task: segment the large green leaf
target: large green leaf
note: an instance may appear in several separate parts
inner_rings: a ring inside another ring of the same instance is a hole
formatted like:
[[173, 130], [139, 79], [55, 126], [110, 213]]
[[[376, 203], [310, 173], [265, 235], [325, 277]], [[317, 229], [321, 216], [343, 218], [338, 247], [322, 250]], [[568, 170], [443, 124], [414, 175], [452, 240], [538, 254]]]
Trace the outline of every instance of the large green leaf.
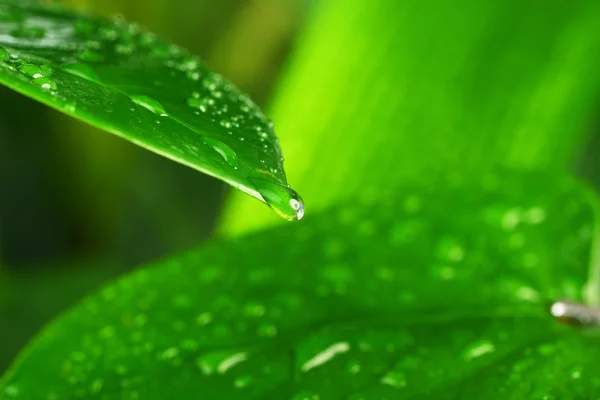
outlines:
[[595, 199], [577, 183], [560, 177], [534, 174], [523, 177], [508, 174], [487, 176], [479, 182], [463, 181], [455, 176], [434, 185], [406, 187], [404, 196], [366, 198], [310, 216], [304, 223], [275, 229], [241, 239], [221, 242], [138, 271], [101, 291], [52, 324], [34, 341], [0, 383], [0, 399], [162, 399], [166, 398], [327, 400], [332, 399], [532, 399], [597, 398], [600, 392], [597, 370], [600, 341], [554, 321], [547, 308], [556, 299], [584, 302], [600, 287], [590, 276], [592, 241], [597, 237]]
[[[287, 158], [286, 172], [314, 211], [349, 199], [361, 191], [393, 185], [425, 175], [436, 169], [461, 168], [481, 171], [500, 164], [515, 167], [565, 168], [571, 165], [596, 123], [600, 73], [596, 66], [600, 61], [600, 4], [597, 0], [547, 1], [495, 0], [482, 1], [462, 0], [383, 0], [372, 2], [361, 0], [331, 0], [318, 2], [310, 25], [302, 37], [273, 103], [272, 113]], [[222, 232], [240, 233], [278, 221], [235, 193], [222, 225]]]
[[297, 194], [288, 186], [282, 164], [281, 153], [271, 124], [253, 102], [219, 75], [208, 70], [198, 58], [142, 29], [119, 20], [105, 20], [74, 14], [59, 8], [48, 8], [5, 0], [0, 6], [0, 82], [22, 93], [75, 117], [125, 138], [139, 145], [218, 178], [265, 202], [286, 219], [298, 219], [302, 214], [303, 205]]

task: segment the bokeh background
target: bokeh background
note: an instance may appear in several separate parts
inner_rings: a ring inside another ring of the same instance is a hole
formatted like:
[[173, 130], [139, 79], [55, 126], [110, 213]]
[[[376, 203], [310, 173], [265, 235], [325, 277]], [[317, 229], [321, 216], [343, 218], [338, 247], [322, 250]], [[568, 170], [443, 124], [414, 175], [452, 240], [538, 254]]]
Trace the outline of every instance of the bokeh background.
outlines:
[[[525, 6], [514, 0], [492, 1], [490, 8], [472, 6], [469, 1], [411, 1], [395, 15], [389, 0], [374, 1], [352, 0], [64, 0], [65, 5], [104, 16], [123, 15], [200, 55], [212, 69], [221, 72], [271, 114], [280, 130], [290, 181], [305, 197], [309, 213], [321, 188], [333, 188], [338, 175], [315, 177], [306, 172], [314, 161], [331, 160], [333, 170], [344, 163], [363, 171], [381, 163], [396, 163], [403, 172], [402, 152], [385, 152], [386, 142], [405, 132], [407, 154], [412, 154], [415, 168], [405, 168], [416, 179], [428, 169], [414, 161], [428, 151], [417, 139], [427, 136], [444, 162], [454, 165], [490, 157], [485, 150], [495, 145], [498, 162], [506, 153], [509, 166], [567, 168], [600, 188], [600, 74], [596, 71], [600, 55], [600, 27], [595, 0], [568, 3], [551, 0]], [[212, 237], [250, 230], [268, 211], [263, 205], [229, 199], [230, 190], [222, 183], [61, 114], [4, 88], [0, 88], [0, 374], [31, 336], [50, 319], [90, 291], [137, 266], [199, 244]], [[382, 153], [380, 158], [355, 154], [351, 160], [334, 158], [352, 133], [379, 138], [365, 143], [364, 154]], [[340, 183], [322, 198], [342, 198], [362, 182], [358, 180]], [[439, 139], [458, 132], [464, 132], [464, 146], [452, 148]], [[542, 147], [531, 127], [539, 122], [540, 129], [555, 130]], [[257, 215], [238, 225], [233, 221], [241, 215]], [[520, 110], [538, 107], [539, 111], [520, 114]], [[510, 133], [492, 131], [500, 124]], [[252, 207], [262, 207], [257, 214]]]

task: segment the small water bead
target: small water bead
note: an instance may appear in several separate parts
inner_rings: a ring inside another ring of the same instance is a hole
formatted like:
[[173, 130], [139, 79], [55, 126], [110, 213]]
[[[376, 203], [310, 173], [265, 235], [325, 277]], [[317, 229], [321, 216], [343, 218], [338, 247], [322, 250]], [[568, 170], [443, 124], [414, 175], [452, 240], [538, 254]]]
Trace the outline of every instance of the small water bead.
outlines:
[[237, 365], [247, 360], [248, 354], [244, 352], [238, 352], [234, 353], [228, 352], [213, 352], [202, 355], [196, 359], [196, 365], [202, 372], [204, 374], [208, 376], [215, 374], [215, 373], [224, 374]]
[[90, 81], [95, 82], [101, 82], [100, 78], [94, 69], [90, 66], [84, 63], [78, 62], [62, 65], [62, 69], [72, 74]]
[[145, 108], [154, 113], [161, 116], [167, 116], [165, 110], [161, 104], [156, 100], [148, 96], [142, 95], [133, 95], [129, 97], [134, 103]]
[[118, 54], [126, 56], [133, 54], [135, 50], [135, 45], [132, 43], [121, 43], [115, 46], [115, 52]]
[[275, 325], [268, 323], [264, 323], [259, 326], [257, 330], [257, 334], [262, 337], [273, 337], [277, 335], [278, 331]]
[[394, 387], [395, 388], [403, 388], [407, 386], [406, 376], [403, 372], [395, 370], [388, 371], [382, 378], [380, 382], [385, 385]]
[[306, 391], [302, 391], [302, 392], [297, 393], [290, 398], [290, 400], [321, 400], [321, 398], [317, 393], [313, 392]]
[[463, 354], [463, 358], [468, 361], [479, 358], [486, 355], [493, 353], [496, 349], [495, 345], [491, 342], [487, 340], [482, 340], [474, 343], [467, 348]]
[[10, 55], [7, 50], [6, 50], [2, 47], [0, 47], [0, 61], [1, 61], [5, 62], [10, 60]]
[[179, 348], [175, 347], [170, 347], [160, 353], [158, 358], [162, 360], [170, 360], [178, 356], [180, 352]]
[[211, 148], [222, 157], [225, 162], [235, 169], [239, 168], [239, 164], [237, 155], [233, 149], [224, 143], [216, 139], [208, 137], [203, 137], [201, 140], [204, 144]]
[[9, 397], [18, 397], [20, 393], [20, 391], [18, 387], [14, 385], [9, 385], [4, 388], [4, 393]]
[[321, 351], [316, 354], [311, 358], [302, 364], [300, 370], [305, 373], [310, 371], [315, 368], [319, 367], [327, 363], [336, 357], [337, 355], [345, 353], [350, 350], [350, 346], [348, 342], [338, 342], [333, 344]]
[[90, 386], [90, 391], [93, 393], [98, 393], [101, 391], [104, 384], [103, 380], [101, 379], [95, 379]]
[[96, 62], [100, 62], [104, 61], [104, 56], [100, 53], [92, 49], [85, 49], [77, 55], [77, 58], [82, 61], [95, 63]]
[[37, 85], [41, 88], [45, 90], [55, 90], [57, 89], [57, 85], [55, 81], [50, 78], [41, 76], [43, 77], [34, 78], [33, 83]]
[[45, 71], [40, 66], [32, 64], [25, 64], [17, 68], [20, 70], [18, 71], [25, 75], [34, 79], [42, 77], [46, 75]]
[[243, 311], [246, 316], [251, 317], [261, 317], [265, 315], [266, 309], [266, 308], [263, 304], [255, 302], [249, 302], [244, 306]]
[[187, 103], [191, 108], [198, 110], [204, 113], [207, 111], [207, 105], [208, 103], [206, 99], [201, 99], [195, 95], [200, 95], [194, 92], [193, 97], [188, 98]]
[[244, 388], [250, 385], [254, 382], [254, 378], [248, 375], [244, 375], [235, 379], [234, 384], [235, 387], [239, 389]]

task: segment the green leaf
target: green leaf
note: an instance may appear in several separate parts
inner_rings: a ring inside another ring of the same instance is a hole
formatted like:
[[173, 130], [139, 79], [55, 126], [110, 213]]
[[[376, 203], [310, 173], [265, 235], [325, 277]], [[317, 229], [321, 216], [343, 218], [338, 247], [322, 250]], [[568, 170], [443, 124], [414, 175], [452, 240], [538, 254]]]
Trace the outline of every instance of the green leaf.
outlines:
[[456, 175], [435, 185], [404, 187], [404, 195], [357, 198], [355, 203], [313, 214], [300, 224], [278, 228], [240, 239], [214, 243], [206, 247], [138, 271], [94, 295], [45, 329], [0, 382], [0, 399], [50, 399], [85, 398], [162, 399], [166, 398], [243, 399], [469, 399], [596, 398], [600, 391], [596, 362], [600, 354], [600, 340], [554, 321], [547, 309], [551, 302], [563, 298], [581, 302], [600, 286], [589, 282], [592, 243], [596, 238], [596, 199], [576, 182], [556, 175], [489, 175], [480, 181], [462, 181]]
[[38, 5], [24, 5], [20, 2], [6, 2], [0, 5], [0, 82], [13, 89], [59, 110], [117, 135], [164, 156], [216, 177], [265, 202], [286, 219], [299, 219], [302, 215], [302, 201], [288, 185], [283, 169], [281, 153], [271, 124], [252, 101], [219, 75], [208, 70], [198, 58], [136, 26], [119, 20], [105, 20], [72, 13], [60, 8], [45, 8]]
[[[596, 0], [576, 0], [567, 4], [559, 0], [538, 1], [504, 0], [473, 1], [415, 0], [366, 2], [362, 0], [331, 0], [318, 2], [313, 18], [301, 39], [275, 97], [271, 112], [287, 157], [286, 172], [314, 211], [351, 199], [361, 191], [397, 185], [430, 174], [437, 169], [461, 168], [480, 172], [501, 165], [513, 167], [561, 169], [571, 167], [590, 133], [596, 132], [597, 100], [600, 87], [600, 37], [600, 3]], [[234, 193], [221, 227], [222, 232], [237, 234], [278, 222], [255, 205]]]

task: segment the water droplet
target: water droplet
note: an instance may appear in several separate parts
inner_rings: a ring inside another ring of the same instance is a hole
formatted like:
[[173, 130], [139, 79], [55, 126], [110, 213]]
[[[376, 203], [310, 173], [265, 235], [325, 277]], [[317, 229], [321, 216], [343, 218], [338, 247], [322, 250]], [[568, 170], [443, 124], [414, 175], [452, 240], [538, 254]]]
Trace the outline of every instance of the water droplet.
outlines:
[[40, 66], [32, 64], [24, 64], [18, 68], [21, 73], [29, 77], [34, 79], [39, 78], [45, 76], [45, 71]]
[[346, 370], [350, 373], [355, 375], [359, 373], [361, 369], [361, 365], [358, 361], [354, 360], [351, 360], [346, 366]]
[[180, 350], [176, 347], [170, 347], [165, 350], [159, 355], [159, 359], [164, 360], [170, 360], [178, 356], [180, 352]]
[[152, 98], [148, 96], [140, 95], [133, 95], [129, 98], [136, 104], [143, 107], [156, 114], [163, 116], [167, 116], [167, 115], [163, 107], [159, 102]]
[[136, 46], [132, 43], [120, 43], [115, 46], [115, 52], [121, 55], [125, 55], [126, 56], [131, 55], [134, 51]]
[[260, 317], [264, 315], [266, 311], [266, 307], [262, 304], [255, 302], [248, 302], [244, 307], [244, 313], [246, 316], [253, 317]]
[[20, 393], [20, 392], [17, 386], [13, 385], [9, 385], [4, 388], [4, 393], [9, 397], [18, 397]]
[[299, 194], [290, 188], [261, 179], [250, 179], [251, 183], [255, 186], [256, 190], [260, 193], [267, 205], [268, 205], [281, 216], [288, 221], [300, 220], [304, 214], [304, 204]]
[[407, 383], [405, 374], [399, 371], [391, 370], [386, 373], [381, 379], [381, 383], [385, 385], [391, 386], [395, 388], [401, 388], [406, 387]]
[[487, 340], [482, 340], [477, 342], [476, 342], [469, 346], [465, 351], [463, 355], [463, 358], [468, 361], [481, 357], [485, 355], [493, 353], [496, 349], [494, 344]]
[[213, 317], [211, 313], [207, 312], [200, 314], [196, 317], [196, 323], [199, 325], [208, 325], [213, 319]]
[[521, 221], [521, 213], [519, 209], [510, 209], [504, 213], [501, 223], [502, 228], [506, 230], [511, 230], [516, 228]]
[[40, 76], [42, 77], [35, 78], [32, 82], [45, 90], [55, 90], [57, 89], [57, 85], [54, 80], [50, 79], [51, 78]]
[[0, 47], [0, 61], [4, 61], [5, 62], [10, 60], [10, 54], [2, 47]]
[[254, 380], [251, 376], [247, 375], [245, 375], [239, 377], [235, 379], [234, 384], [235, 388], [244, 388], [250, 385]]
[[101, 82], [101, 81], [95, 70], [90, 66], [84, 63], [77, 62], [68, 64], [62, 66], [62, 69], [72, 74], [93, 82]]
[[259, 326], [257, 330], [257, 334], [260, 336], [265, 337], [273, 337], [277, 335], [277, 329], [275, 325], [268, 323], [264, 323]]
[[333, 359], [336, 355], [345, 353], [349, 351], [350, 347], [349, 343], [345, 342], [337, 342], [328, 347], [322, 351], [316, 354], [310, 359], [303, 363], [300, 369], [303, 372], [307, 372], [328, 362]]
[[290, 400], [321, 400], [319, 395], [313, 392], [304, 391], [302, 392], [297, 393], [290, 398]]
[[203, 143], [210, 147], [222, 157], [232, 168], [237, 169], [239, 166], [238, 159], [237, 155], [233, 149], [219, 140], [207, 137], [203, 137], [202, 140]]
[[46, 33], [45, 29], [41, 27], [37, 26], [20, 26], [10, 32], [13, 37], [27, 39], [39, 39], [44, 37]]
[[524, 215], [524, 219], [526, 223], [533, 224], [539, 224], [543, 222], [546, 218], [546, 212], [543, 208], [539, 207], [533, 207], [526, 211]]
[[78, 59], [82, 61], [89, 62], [100, 62], [104, 61], [104, 56], [96, 51], [94, 50], [89, 49], [85, 49], [77, 55]]
[[98, 393], [100, 392], [102, 388], [104, 383], [102, 379], [95, 379], [92, 383], [90, 387], [91, 392], [94, 393]]
[[444, 260], [455, 263], [462, 261], [464, 257], [464, 249], [461, 245], [456, 239], [450, 237], [446, 237], [439, 240], [437, 252], [439, 257]]
[[224, 374], [232, 368], [242, 362], [247, 360], [248, 356], [246, 352], [238, 352], [234, 353], [228, 352], [212, 352], [200, 356], [196, 360], [196, 364], [201, 371], [206, 375], [211, 375], [217, 372], [220, 374]]

